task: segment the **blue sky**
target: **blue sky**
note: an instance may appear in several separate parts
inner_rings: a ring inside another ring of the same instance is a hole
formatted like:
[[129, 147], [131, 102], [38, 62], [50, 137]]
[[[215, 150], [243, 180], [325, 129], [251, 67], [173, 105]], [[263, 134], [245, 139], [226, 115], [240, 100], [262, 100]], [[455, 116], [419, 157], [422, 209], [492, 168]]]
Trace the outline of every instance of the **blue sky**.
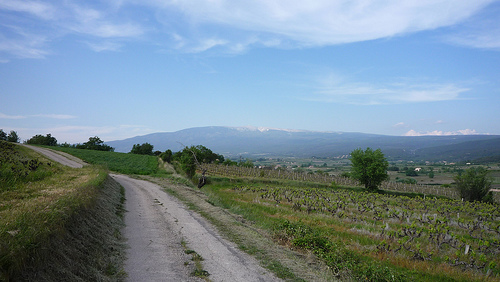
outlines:
[[0, 0], [0, 128], [7, 132], [14, 129], [24, 141], [36, 134], [53, 134], [59, 142], [80, 143], [93, 136], [109, 141], [157, 132], [173, 131], [200, 126], [248, 126], [325, 131], [361, 132], [394, 135], [500, 134], [500, 1], [484, 0], [392, 0], [311, 0], [307, 1], [279, 0], [230, 1], [220, 0], [163, 1], [159, 0], [113, 0], [91, 1], [62, 0], [38, 1]]

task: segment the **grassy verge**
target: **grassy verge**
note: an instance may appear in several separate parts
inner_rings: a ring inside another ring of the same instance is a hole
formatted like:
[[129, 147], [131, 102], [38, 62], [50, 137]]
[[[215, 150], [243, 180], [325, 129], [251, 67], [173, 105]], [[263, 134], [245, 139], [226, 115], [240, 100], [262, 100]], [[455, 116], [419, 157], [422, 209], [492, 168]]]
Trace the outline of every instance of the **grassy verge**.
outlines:
[[[106, 185], [107, 174], [102, 170], [93, 166], [77, 169], [68, 168], [52, 162], [26, 148], [3, 144], [2, 158], [8, 155], [8, 161], [2, 162], [0, 197], [0, 281], [33, 280], [55, 281], [63, 279], [75, 280], [118, 280], [124, 275], [119, 273], [121, 266], [118, 243], [113, 245], [117, 253], [110, 256], [109, 250], [104, 247], [110, 242], [99, 236], [105, 233], [104, 226], [96, 224], [102, 219], [107, 220], [102, 214], [104, 209], [102, 201], [111, 201], [105, 205], [112, 210], [115, 225], [119, 220], [119, 212], [121, 203], [120, 188]], [[119, 229], [107, 227], [117, 243], [119, 236]], [[24, 169], [19, 168], [19, 163], [37, 163], [36, 167], [24, 166]], [[32, 174], [37, 176], [28, 180], [24, 177]], [[91, 238], [101, 238], [100, 243]], [[95, 213], [95, 209], [100, 210], [99, 214]]]

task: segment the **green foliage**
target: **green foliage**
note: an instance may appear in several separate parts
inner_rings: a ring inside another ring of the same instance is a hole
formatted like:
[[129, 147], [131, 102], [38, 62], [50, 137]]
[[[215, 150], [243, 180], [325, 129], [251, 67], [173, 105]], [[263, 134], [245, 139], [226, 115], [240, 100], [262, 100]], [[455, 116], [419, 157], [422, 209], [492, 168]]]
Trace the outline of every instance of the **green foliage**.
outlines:
[[410, 176], [411, 178], [411, 176], [415, 177], [418, 176], [417, 170], [416, 172], [414, 169], [410, 169], [406, 171], [405, 174], [406, 176]]
[[164, 161], [168, 163], [171, 163], [172, 159], [173, 153], [170, 149], [167, 149], [167, 150], [159, 155], [160, 158]]
[[238, 165], [243, 167], [252, 168], [254, 167], [254, 165], [251, 159], [247, 159], [243, 162], [244, 161], [240, 161]]
[[374, 151], [370, 148], [368, 148], [364, 151], [359, 148], [351, 152], [351, 161], [352, 163], [351, 176], [355, 179], [359, 180], [363, 185], [364, 183], [366, 189], [370, 191], [376, 191], [381, 183], [388, 178], [387, 170], [389, 165], [384, 155], [380, 149]]
[[45, 135], [47, 136], [40, 135], [36, 135], [25, 142], [28, 144], [44, 145], [49, 146], [57, 146], [57, 139], [49, 134]]
[[22, 152], [25, 150], [11, 143], [8, 143], [4, 141], [0, 141], [0, 191], [13, 190], [19, 185], [25, 183], [40, 180], [53, 174], [57, 170], [50, 162], [46, 163], [41, 162], [38, 158], [33, 158]]
[[113, 152], [114, 150], [115, 149], [107, 145], [103, 144], [104, 142], [99, 137], [95, 136], [96, 137], [90, 137], [88, 142], [82, 143], [84, 144], [79, 144], [75, 145], [75, 148], [80, 149], [84, 149], [102, 151], [108, 151]]
[[0, 129], [0, 141], [7, 141], [7, 133], [4, 132], [3, 129]]
[[221, 155], [213, 153], [211, 150], [201, 145], [196, 146], [186, 147], [181, 151], [177, 152], [173, 154], [172, 159], [180, 164], [180, 168], [184, 171], [189, 179], [193, 178], [195, 174], [198, 165], [204, 163], [217, 163], [224, 162], [224, 157]]
[[19, 143], [20, 139], [18, 136], [17, 132], [12, 130], [7, 137], [7, 140], [6, 141], [15, 143]]
[[275, 227], [275, 233], [282, 234], [278, 236], [284, 237], [294, 246], [303, 249], [311, 251], [317, 256], [325, 262], [329, 269], [333, 271], [334, 275], [340, 278], [352, 278], [370, 281], [405, 281], [405, 276], [390, 268], [386, 267], [381, 268], [376, 262], [361, 258], [362, 256], [350, 250], [340, 242], [335, 242], [329, 239], [328, 234], [317, 228], [298, 222], [291, 222], [286, 220]]
[[239, 164], [235, 161], [229, 160], [231, 159], [227, 159], [221, 163], [224, 165], [229, 166], [235, 166]]
[[454, 178], [457, 190], [458, 190], [462, 198], [468, 201], [477, 201], [492, 202], [492, 194], [490, 191], [492, 182], [491, 178], [487, 177], [488, 171], [483, 167], [471, 167], [464, 172], [459, 174]]
[[154, 155], [153, 150], [154, 146], [148, 143], [144, 143], [142, 144], [134, 144], [132, 149], [131, 149], [130, 153], [134, 154], [145, 155]]

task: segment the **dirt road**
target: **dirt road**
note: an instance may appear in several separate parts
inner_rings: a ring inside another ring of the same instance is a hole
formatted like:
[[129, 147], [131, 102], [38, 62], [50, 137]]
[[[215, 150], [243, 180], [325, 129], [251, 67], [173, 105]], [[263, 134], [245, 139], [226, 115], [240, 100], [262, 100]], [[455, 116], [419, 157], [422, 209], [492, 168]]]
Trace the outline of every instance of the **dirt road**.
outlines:
[[[134, 179], [123, 175], [111, 175], [114, 179], [126, 189], [126, 208], [124, 236], [128, 239], [129, 247], [125, 268], [129, 275], [129, 281], [194, 281], [198, 278], [191, 276], [185, 262], [190, 262], [190, 256], [185, 255], [185, 248], [193, 250], [203, 258], [203, 269], [210, 274], [208, 278], [212, 281], [280, 281], [258, 265], [254, 258], [240, 251], [234, 244], [223, 239], [206, 220], [188, 209], [176, 199], [164, 192], [160, 186], [147, 181]], [[185, 242], [186, 248], [182, 246], [180, 242]]]
[[[126, 196], [126, 203], [125, 226], [123, 230], [123, 236], [127, 239], [128, 249], [125, 264], [125, 270], [128, 274], [128, 281], [205, 281], [191, 274], [196, 267], [192, 260], [192, 254], [186, 254], [187, 249], [203, 257], [202, 270], [209, 274], [207, 278], [211, 281], [281, 281], [272, 274], [258, 265], [257, 261], [252, 257], [238, 249], [236, 245], [222, 238], [214, 228], [201, 216], [188, 209], [180, 201], [164, 192], [160, 186], [147, 181], [134, 179], [124, 175], [111, 174], [112, 178], [125, 188]], [[71, 167], [82, 167], [84, 163], [73, 156], [43, 148], [25, 145], [55, 161]]]
[[82, 168], [85, 163], [81, 160], [71, 155], [58, 151], [56, 151], [45, 148], [34, 146], [23, 144], [19, 144], [21, 145], [29, 148], [37, 152], [42, 154], [51, 159], [64, 165], [75, 168]]

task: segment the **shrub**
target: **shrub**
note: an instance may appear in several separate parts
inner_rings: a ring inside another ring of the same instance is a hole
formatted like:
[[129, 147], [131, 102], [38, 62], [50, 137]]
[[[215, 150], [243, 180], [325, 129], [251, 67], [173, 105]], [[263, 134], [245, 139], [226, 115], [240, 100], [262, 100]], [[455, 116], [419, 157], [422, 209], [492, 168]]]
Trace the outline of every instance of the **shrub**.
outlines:
[[492, 197], [492, 193], [490, 192], [492, 181], [487, 175], [488, 171], [483, 167], [471, 167], [464, 172], [459, 174], [454, 178], [457, 189], [463, 199], [470, 201], [476, 201], [491, 202], [493, 198]]

